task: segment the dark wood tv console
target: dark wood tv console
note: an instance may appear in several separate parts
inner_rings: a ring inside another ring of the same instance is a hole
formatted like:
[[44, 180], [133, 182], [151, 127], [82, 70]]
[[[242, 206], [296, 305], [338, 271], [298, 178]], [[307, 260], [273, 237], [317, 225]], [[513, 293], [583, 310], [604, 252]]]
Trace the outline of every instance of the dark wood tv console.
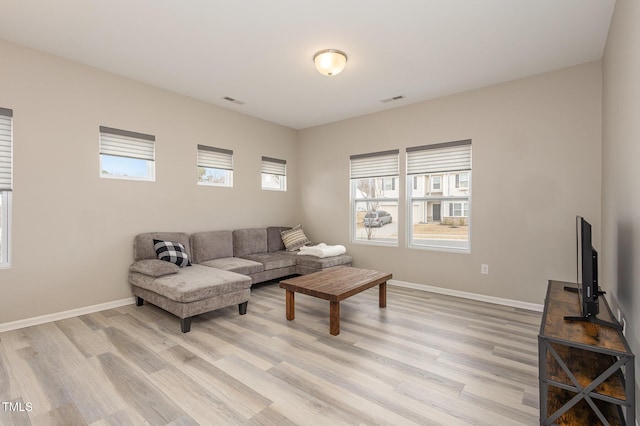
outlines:
[[[539, 364], [540, 425], [635, 425], [634, 355], [620, 330], [594, 323], [565, 321], [564, 316], [580, 315], [580, 302], [578, 294], [563, 290], [565, 286], [573, 286], [577, 288], [577, 284], [557, 281], [549, 281], [540, 331], [538, 338]], [[599, 297], [600, 311], [598, 317], [606, 321], [615, 322], [615, 318], [603, 295]]]

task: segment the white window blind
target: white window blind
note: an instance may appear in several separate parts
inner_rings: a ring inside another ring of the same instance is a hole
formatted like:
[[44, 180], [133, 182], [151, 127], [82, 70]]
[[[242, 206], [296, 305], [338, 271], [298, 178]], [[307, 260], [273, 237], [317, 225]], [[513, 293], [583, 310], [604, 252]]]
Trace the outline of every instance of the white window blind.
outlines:
[[154, 161], [155, 155], [155, 136], [139, 133], [100, 126], [100, 154], [151, 161]]
[[463, 140], [461, 141], [449, 142], [429, 145], [407, 148], [407, 175], [425, 174], [471, 170], [471, 140]]
[[0, 191], [12, 191], [12, 121], [13, 111], [9, 109], [0, 108]]
[[262, 174], [268, 174], [282, 176], [286, 176], [286, 160], [277, 159], [263, 156], [262, 159]]
[[226, 170], [233, 170], [233, 151], [231, 150], [202, 145], [197, 145], [197, 166], [199, 167], [212, 168]]
[[399, 150], [386, 151], [373, 153], [354, 155], [350, 156], [351, 169], [350, 174], [351, 179], [358, 179], [374, 177], [399, 176]]

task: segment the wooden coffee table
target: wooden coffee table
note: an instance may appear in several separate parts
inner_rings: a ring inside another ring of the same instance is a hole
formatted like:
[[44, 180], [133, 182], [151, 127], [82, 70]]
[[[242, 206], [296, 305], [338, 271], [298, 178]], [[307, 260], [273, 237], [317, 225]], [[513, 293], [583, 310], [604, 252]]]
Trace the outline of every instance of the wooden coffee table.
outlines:
[[286, 289], [286, 320], [293, 320], [295, 316], [295, 301], [294, 296], [296, 292], [320, 298], [330, 302], [330, 335], [336, 335], [340, 334], [340, 301], [372, 287], [379, 286], [379, 307], [386, 307], [386, 282], [392, 278], [392, 274], [373, 270], [342, 266], [281, 281], [280, 287]]

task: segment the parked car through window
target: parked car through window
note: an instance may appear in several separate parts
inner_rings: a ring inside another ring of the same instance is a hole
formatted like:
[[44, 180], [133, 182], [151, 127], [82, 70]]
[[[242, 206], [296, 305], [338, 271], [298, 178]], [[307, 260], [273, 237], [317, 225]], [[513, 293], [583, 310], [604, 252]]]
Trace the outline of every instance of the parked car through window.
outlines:
[[379, 210], [381, 211], [371, 211], [366, 214], [364, 220], [364, 225], [368, 227], [382, 227], [384, 224], [392, 222], [392, 216], [388, 212]]

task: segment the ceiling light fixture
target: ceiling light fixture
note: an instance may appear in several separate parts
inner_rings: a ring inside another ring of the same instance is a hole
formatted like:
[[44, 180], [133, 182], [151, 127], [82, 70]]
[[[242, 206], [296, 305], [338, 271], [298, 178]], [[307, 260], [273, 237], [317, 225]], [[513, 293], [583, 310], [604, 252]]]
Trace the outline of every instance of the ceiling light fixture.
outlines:
[[313, 58], [316, 69], [322, 74], [328, 76], [333, 76], [339, 74], [345, 67], [347, 60], [347, 55], [342, 51], [334, 49], [325, 49], [316, 53]]

